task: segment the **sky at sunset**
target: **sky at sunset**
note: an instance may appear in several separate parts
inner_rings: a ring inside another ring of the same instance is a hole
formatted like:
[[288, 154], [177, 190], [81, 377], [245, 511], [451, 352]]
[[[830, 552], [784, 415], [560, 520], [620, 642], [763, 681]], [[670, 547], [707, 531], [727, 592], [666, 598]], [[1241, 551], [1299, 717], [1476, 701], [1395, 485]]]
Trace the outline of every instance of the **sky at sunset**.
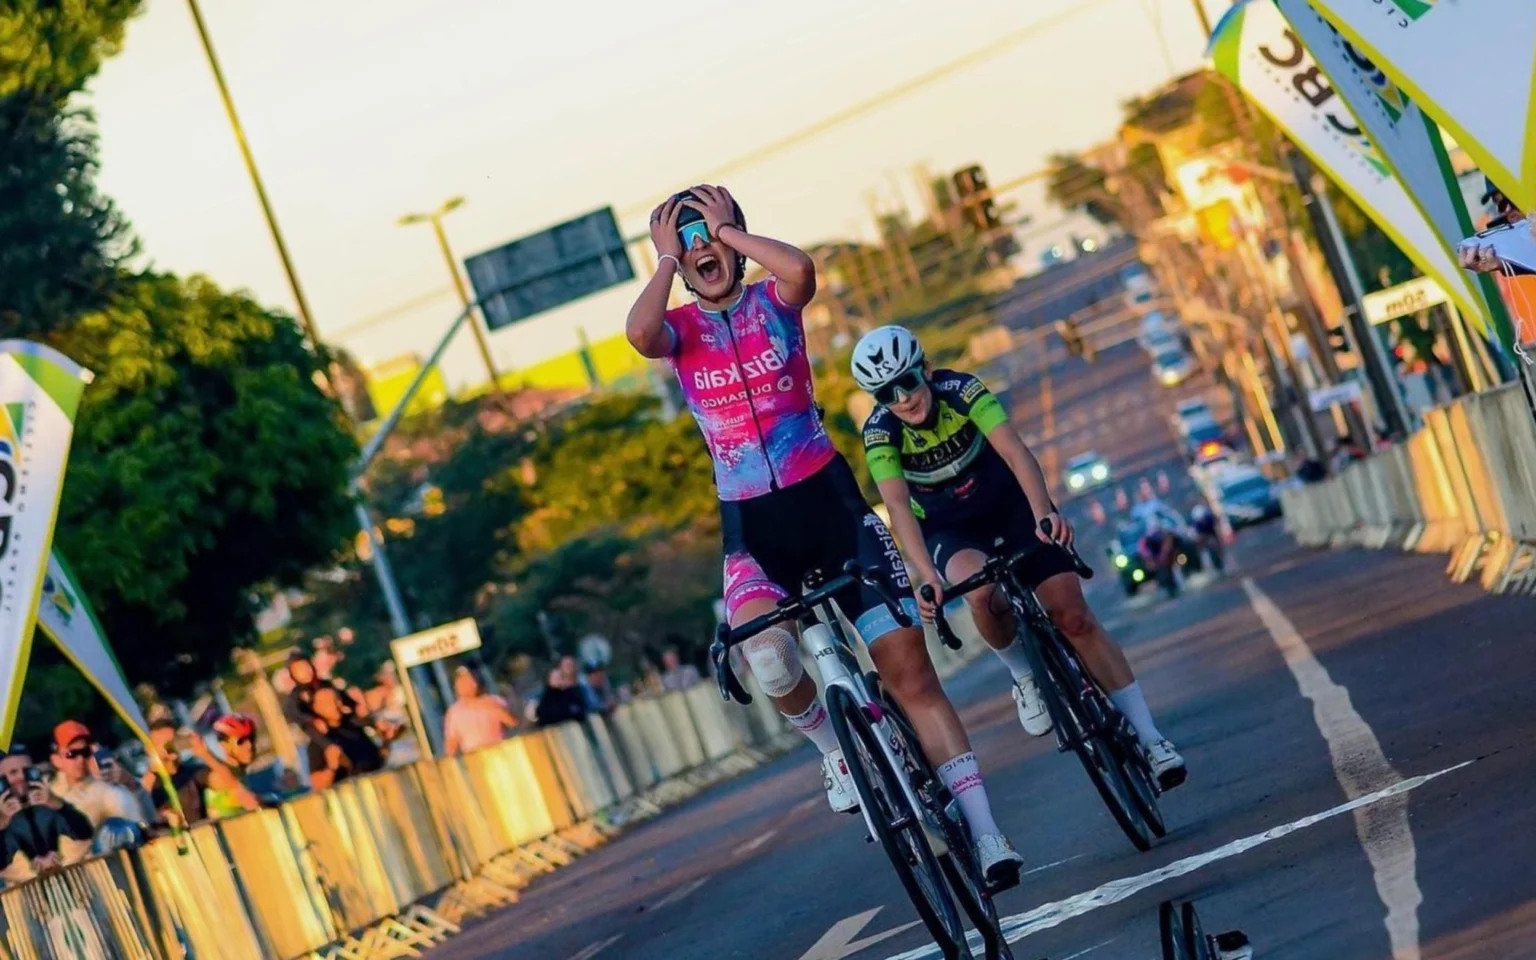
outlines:
[[[1006, 50], [726, 178], [756, 230], [799, 243], [870, 233], [869, 193], [919, 206], [907, 181], [915, 163], [943, 172], [979, 160], [996, 184], [1039, 168], [1050, 152], [1086, 147], [1112, 133], [1121, 101], [1199, 63], [1203, 41], [1189, 0], [886, 0], [709, 0], [667, 5], [601, 1], [540, 4], [494, 0], [203, 0], [203, 12], [322, 335], [329, 340], [371, 318], [392, 315], [338, 339], [367, 362], [429, 349], [457, 310], [428, 226], [397, 227], [396, 219], [462, 193], [469, 201], [445, 222], [460, 257], [609, 204], [620, 210], [627, 235], [644, 230], [644, 202], [764, 144], [1035, 22], [1042, 28]], [[101, 131], [101, 185], [131, 218], [154, 265], [180, 272], [204, 272], [226, 287], [249, 289], [263, 302], [292, 311], [292, 299], [226, 121], [184, 0], [151, 0], [89, 91]], [[619, 331], [636, 288], [630, 284], [493, 335], [498, 364], [513, 369], [574, 347], [578, 324], [594, 339]], [[448, 352], [444, 369], [456, 386], [482, 376], [470, 338], [463, 335]], [[1019, 194], [1024, 209], [1050, 220], [1037, 190]]]

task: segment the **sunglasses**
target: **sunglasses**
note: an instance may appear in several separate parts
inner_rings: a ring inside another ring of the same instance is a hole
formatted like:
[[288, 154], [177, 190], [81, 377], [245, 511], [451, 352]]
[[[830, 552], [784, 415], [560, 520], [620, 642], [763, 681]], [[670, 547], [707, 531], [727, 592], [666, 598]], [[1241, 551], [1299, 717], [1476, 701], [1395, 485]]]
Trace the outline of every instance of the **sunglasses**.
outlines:
[[94, 747], [85, 747], [83, 748], [69, 749], [64, 751], [61, 755], [67, 759], [74, 760], [89, 757], [94, 753]]
[[226, 742], [232, 743], [236, 745], [253, 745], [255, 741], [253, 737], [247, 736], [243, 736], [232, 739], [226, 739]]
[[696, 238], [702, 244], [707, 245], [711, 239], [706, 221], [700, 220], [688, 224], [680, 228], [678, 232], [684, 251], [693, 249]]
[[921, 367], [913, 367], [872, 392], [877, 403], [888, 405], [910, 396], [925, 385], [926, 377]]

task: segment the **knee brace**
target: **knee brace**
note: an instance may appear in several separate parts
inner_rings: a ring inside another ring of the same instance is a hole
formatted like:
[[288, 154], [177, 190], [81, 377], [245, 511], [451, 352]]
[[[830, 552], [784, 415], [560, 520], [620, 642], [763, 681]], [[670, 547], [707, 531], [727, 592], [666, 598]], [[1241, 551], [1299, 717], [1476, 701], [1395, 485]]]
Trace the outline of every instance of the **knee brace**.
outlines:
[[793, 635], [781, 628], [774, 627], [760, 633], [735, 648], [735, 663], [738, 673], [744, 672], [743, 667], [750, 671], [764, 694], [770, 697], [782, 697], [792, 691], [804, 675], [798, 644]]

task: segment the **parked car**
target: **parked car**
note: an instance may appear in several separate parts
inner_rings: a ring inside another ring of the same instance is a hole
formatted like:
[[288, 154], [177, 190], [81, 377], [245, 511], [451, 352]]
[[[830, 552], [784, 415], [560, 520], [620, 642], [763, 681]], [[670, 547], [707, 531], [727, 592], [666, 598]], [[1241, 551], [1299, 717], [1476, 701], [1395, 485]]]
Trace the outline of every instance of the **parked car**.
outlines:
[[1260, 523], [1282, 516], [1282, 508], [1274, 484], [1257, 469], [1244, 466], [1231, 466], [1215, 474], [1211, 485], [1216, 501], [1215, 505], [1234, 528]]
[[1179, 346], [1162, 351], [1154, 356], [1153, 365], [1154, 373], [1159, 382], [1165, 386], [1176, 386], [1186, 381], [1197, 372], [1198, 368], [1194, 359]]
[[1073, 495], [1105, 485], [1110, 479], [1110, 472], [1107, 462], [1098, 453], [1089, 451], [1068, 460], [1064, 472], [1064, 481], [1067, 488]]
[[1208, 404], [1203, 398], [1195, 397], [1178, 402], [1175, 411], [1175, 419], [1181, 423], [1203, 420], [1215, 420]]

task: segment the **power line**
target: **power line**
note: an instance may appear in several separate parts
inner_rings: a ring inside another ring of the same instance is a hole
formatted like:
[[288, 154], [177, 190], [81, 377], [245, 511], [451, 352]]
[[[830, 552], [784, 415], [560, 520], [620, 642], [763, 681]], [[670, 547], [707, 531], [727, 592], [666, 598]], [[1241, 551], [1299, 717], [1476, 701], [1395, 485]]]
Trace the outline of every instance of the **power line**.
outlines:
[[[1041, 32], [1050, 29], [1109, 0], [1079, 0], [1066, 10], [1013, 31], [990, 43], [907, 80], [893, 87], [768, 143], [697, 176], [693, 182], [711, 182], [813, 138], [847, 121], [877, 109], [918, 89], [963, 70], [982, 60], [993, 57]], [[659, 193], [618, 210], [619, 217], [646, 212], [669, 194]]]

